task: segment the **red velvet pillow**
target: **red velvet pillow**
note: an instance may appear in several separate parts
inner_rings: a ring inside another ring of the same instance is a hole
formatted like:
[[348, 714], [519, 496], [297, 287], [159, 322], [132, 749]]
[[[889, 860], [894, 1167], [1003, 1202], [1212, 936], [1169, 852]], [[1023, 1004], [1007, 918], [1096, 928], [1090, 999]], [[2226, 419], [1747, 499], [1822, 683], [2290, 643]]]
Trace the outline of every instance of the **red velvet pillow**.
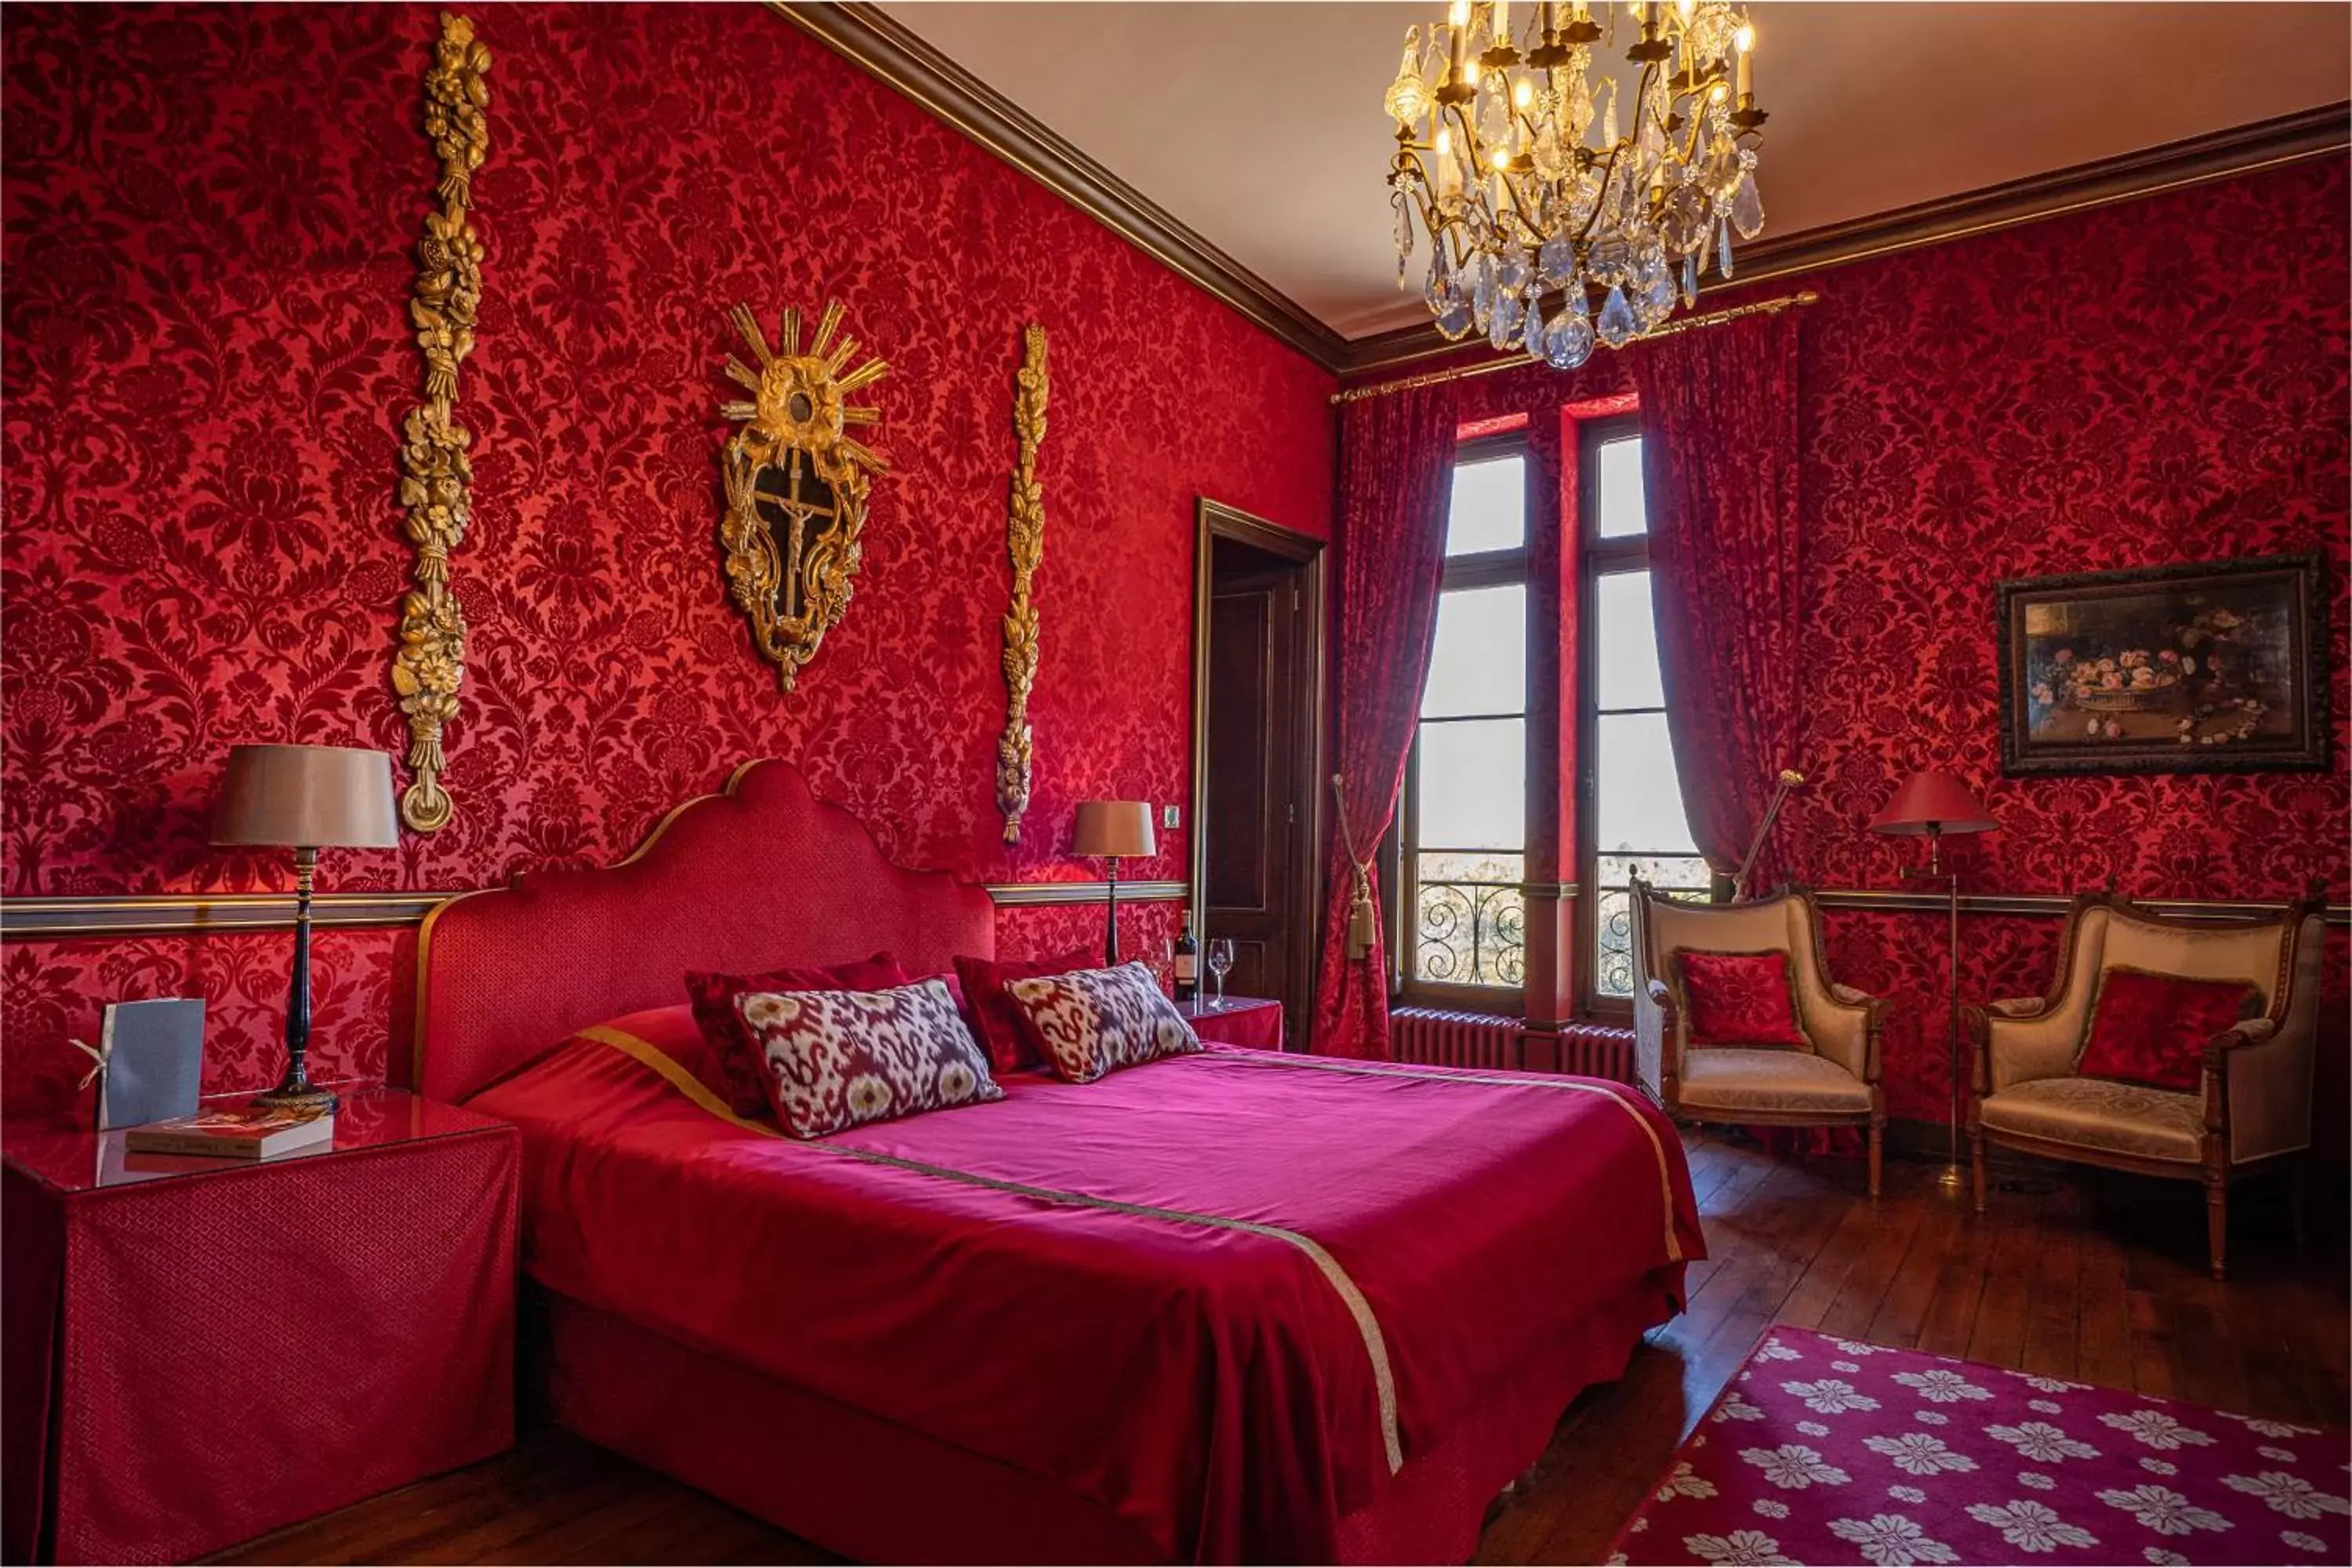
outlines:
[[893, 955], [882, 951], [865, 960], [826, 966], [795, 966], [749, 976], [691, 971], [684, 978], [693, 1015], [724, 1075], [728, 1102], [738, 1116], [761, 1117], [771, 1113], [762, 1058], [733, 1005], [738, 995], [754, 993], [787, 993], [825, 990], [877, 991], [901, 986], [908, 981]]
[[961, 983], [966, 1017], [986, 1051], [992, 1071], [1001, 1073], [1030, 1069], [1045, 1064], [1033, 1027], [1004, 988], [1008, 981], [1059, 974], [1100, 967], [1099, 950], [1089, 947], [1035, 960], [994, 961], [961, 955], [953, 961]]
[[1790, 958], [1785, 952], [1715, 952], [1677, 951], [1690, 1046], [1701, 1047], [1787, 1047], [1811, 1051], [1811, 1045], [1800, 1027], [1794, 999]]
[[724, 1098], [728, 1092], [728, 1081], [719, 1058], [708, 1042], [688, 1005], [674, 1005], [622, 1016], [596, 1026], [605, 1033], [630, 1037], [655, 1048], [685, 1069], [715, 1094]]
[[2077, 1065], [2078, 1075], [2190, 1093], [2201, 1087], [2203, 1047], [2252, 1013], [2259, 999], [2259, 990], [2252, 982], [2197, 980], [2116, 966], [2102, 972], [2087, 1040]]

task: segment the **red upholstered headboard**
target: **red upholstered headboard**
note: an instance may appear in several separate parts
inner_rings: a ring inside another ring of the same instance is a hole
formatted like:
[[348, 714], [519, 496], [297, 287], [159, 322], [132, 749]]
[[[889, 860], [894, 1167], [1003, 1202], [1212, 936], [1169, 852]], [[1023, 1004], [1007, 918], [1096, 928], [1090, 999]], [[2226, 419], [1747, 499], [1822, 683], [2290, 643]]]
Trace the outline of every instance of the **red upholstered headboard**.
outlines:
[[689, 968], [740, 972], [857, 959], [887, 947], [915, 974], [947, 970], [954, 954], [993, 954], [993, 906], [984, 890], [941, 873], [914, 873], [889, 864], [863, 826], [842, 809], [817, 802], [797, 770], [774, 761], [745, 763], [721, 794], [678, 806], [629, 858], [612, 868], [529, 874], [514, 887], [463, 895], [435, 909], [420, 935], [414, 1086], [430, 1097], [456, 1101], [544, 1052], [581, 1028], [640, 1009], [686, 1001], [682, 977]]

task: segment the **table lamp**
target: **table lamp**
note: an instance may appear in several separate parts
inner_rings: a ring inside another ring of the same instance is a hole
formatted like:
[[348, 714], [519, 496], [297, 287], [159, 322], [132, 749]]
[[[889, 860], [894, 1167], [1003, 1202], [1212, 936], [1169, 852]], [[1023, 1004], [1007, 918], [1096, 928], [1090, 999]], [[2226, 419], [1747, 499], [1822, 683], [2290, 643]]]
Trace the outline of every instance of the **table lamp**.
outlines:
[[1926, 770], [1914, 774], [1868, 825], [1873, 832], [1928, 837], [1931, 859], [1925, 876], [1944, 881], [1948, 891], [1948, 1054], [1950, 1093], [1948, 1107], [1948, 1162], [1940, 1180], [1946, 1186], [1957, 1188], [1961, 1179], [1959, 1158], [1960, 1030], [1958, 990], [1959, 950], [1958, 875], [1941, 869], [1939, 843], [1945, 835], [1990, 832], [1998, 826], [1967, 784], [1948, 771]]
[[379, 751], [317, 745], [241, 744], [231, 747], [211, 840], [215, 846], [264, 846], [293, 848], [296, 875], [296, 942], [286, 1027], [289, 1064], [281, 1083], [256, 1100], [262, 1105], [335, 1108], [337, 1096], [307, 1078], [306, 1056], [311, 1020], [310, 972], [312, 899], [317, 851], [326, 847], [391, 847], [397, 845], [397, 822], [388, 755]]
[[1130, 801], [1087, 801], [1077, 805], [1073, 834], [1072, 853], [1078, 856], [1107, 858], [1108, 864], [1108, 906], [1105, 946], [1107, 964], [1116, 965], [1119, 961], [1117, 917], [1117, 893], [1120, 858], [1152, 855], [1158, 852], [1149, 803]]

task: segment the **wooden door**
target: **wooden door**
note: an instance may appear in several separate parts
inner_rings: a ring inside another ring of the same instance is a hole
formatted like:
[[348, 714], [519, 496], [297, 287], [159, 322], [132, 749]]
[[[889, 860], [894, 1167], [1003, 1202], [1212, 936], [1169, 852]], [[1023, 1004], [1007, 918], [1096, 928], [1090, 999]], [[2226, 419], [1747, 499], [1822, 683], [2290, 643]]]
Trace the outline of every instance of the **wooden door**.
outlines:
[[1312, 923], [1298, 876], [1307, 849], [1300, 826], [1309, 784], [1300, 745], [1313, 715], [1303, 563], [1265, 558], [1262, 552], [1220, 540], [1210, 604], [1207, 669], [1203, 967], [1210, 939], [1230, 939], [1236, 952], [1227, 992], [1284, 1001], [1295, 1033], [1307, 999], [1300, 936]]

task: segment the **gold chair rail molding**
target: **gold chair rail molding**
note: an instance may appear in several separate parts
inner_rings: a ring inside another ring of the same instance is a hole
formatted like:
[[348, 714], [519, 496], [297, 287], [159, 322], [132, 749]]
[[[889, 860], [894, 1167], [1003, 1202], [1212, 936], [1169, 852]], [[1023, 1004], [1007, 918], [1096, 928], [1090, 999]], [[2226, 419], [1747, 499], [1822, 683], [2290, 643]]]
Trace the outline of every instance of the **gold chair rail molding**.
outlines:
[[[210, 894], [0, 898], [0, 941], [54, 940], [292, 929], [294, 900], [292, 893]], [[436, 904], [456, 895], [450, 891], [328, 893], [314, 900], [314, 924], [320, 927], [393, 928], [419, 925]], [[1104, 902], [1108, 886], [1100, 879], [986, 885], [986, 891], [1000, 908], [1086, 905]], [[1947, 906], [1938, 893], [1828, 889], [1817, 895], [1826, 909], [1942, 914]], [[2032, 894], [1964, 894], [1962, 913], [2057, 918], [2070, 902], [2063, 896]], [[2146, 900], [2152, 910], [2186, 918], [2221, 921], [2248, 918], [2284, 908], [2284, 900], [2268, 902]], [[1131, 902], [1178, 902], [1190, 898], [1189, 885], [1181, 880], [1121, 881], [1120, 899]], [[1573, 884], [1529, 886], [1534, 896], [1571, 899], [1579, 895]], [[2352, 904], [2333, 903], [2326, 915], [2330, 926], [2352, 926]]]
[[[13, 897], [0, 900], [0, 941], [290, 930], [294, 922], [294, 895], [277, 893]], [[327, 893], [313, 900], [313, 924], [318, 927], [392, 928], [419, 925], [436, 905], [456, 895], [455, 891]], [[1001, 909], [1103, 903], [1108, 885], [1101, 879], [988, 885], [985, 890]], [[1122, 902], [1174, 902], [1189, 897], [1189, 884], [1180, 880], [1120, 882]]]

